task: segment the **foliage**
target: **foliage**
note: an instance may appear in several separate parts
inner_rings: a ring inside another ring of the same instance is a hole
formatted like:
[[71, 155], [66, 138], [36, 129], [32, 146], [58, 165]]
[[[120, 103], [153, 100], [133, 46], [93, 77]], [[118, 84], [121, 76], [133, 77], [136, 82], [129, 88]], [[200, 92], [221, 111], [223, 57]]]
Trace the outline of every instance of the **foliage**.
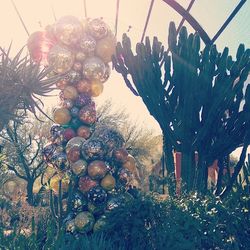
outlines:
[[28, 56], [22, 57], [23, 49], [19, 51], [13, 59], [10, 55], [11, 45], [7, 51], [0, 47], [0, 114], [1, 118], [0, 123], [0, 130], [11, 121], [16, 121], [23, 118], [23, 113], [20, 113], [16, 112], [21, 110], [25, 112], [30, 110], [36, 117], [36, 108], [40, 111], [45, 115], [41, 107], [42, 103], [38, 96], [45, 96], [53, 89], [52, 85], [58, 80], [58, 77], [51, 77], [47, 80], [46, 77], [51, 71], [49, 68], [45, 69], [41, 69], [40, 66], [30, 60]]
[[[168, 172], [174, 172], [173, 149], [182, 153], [182, 179], [186, 184], [186, 191], [195, 189], [206, 193], [208, 167], [217, 159], [222, 159], [244, 143], [244, 150], [250, 143], [249, 135], [250, 117], [250, 85], [244, 85], [250, 71], [250, 49], [246, 49], [243, 44], [239, 45], [235, 61], [229, 54], [229, 49], [225, 48], [222, 53], [218, 52], [215, 45], [208, 45], [200, 52], [200, 39], [198, 34], [188, 34], [186, 28], [182, 27], [178, 37], [174, 23], [170, 23], [169, 30], [168, 44], [171, 54], [168, 54], [155, 36], [152, 45], [147, 37], [145, 43], [137, 43], [135, 54], [133, 50], [130, 39], [124, 34], [122, 42], [117, 44], [116, 54], [113, 58], [113, 64], [115, 68], [123, 77], [126, 84], [133, 93], [140, 96], [151, 114], [158, 122], [162, 130], [164, 142], [164, 150]], [[197, 169], [195, 166], [194, 155], [196, 151], [199, 155]], [[239, 164], [236, 174], [240, 168], [242, 164]], [[133, 85], [129, 82], [132, 77]], [[230, 182], [235, 181], [234, 176]]]

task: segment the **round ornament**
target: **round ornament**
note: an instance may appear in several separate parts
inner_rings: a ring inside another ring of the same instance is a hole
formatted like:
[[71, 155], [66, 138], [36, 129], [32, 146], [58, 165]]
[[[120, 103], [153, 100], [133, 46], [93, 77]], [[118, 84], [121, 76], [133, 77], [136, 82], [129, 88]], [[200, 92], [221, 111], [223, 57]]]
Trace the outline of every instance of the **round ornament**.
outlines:
[[94, 232], [97, 232], [102, 230], [105, 226], [107, 222], [106, 220], [107, 220], [106, 216], [104, 215], [102, 215], [95, 223], [93, 229]]
[[76, 136], [78, 137], [75, 137], [68, 141], [68, 143], [66, 145], [66, 153], [68, 153], [71, 148], [76, 147], [80, 150], [83, 144], [86, 140], [84, 138], [80, 137]]
[[68, 81], [67, 80], [63, 78], [64, 79], [60, 79], [60, 80], [56, 82], [56, 87], [61, 90], [66, 89], [64, 88], [68, 85]]
[[50, 133], [52, 137], [55, 137], [59, 135], [63, 132], [63, 128], [58, 124], [53, 124], [50, 129]]
[[[81, 75], [78, 71], [72, 70], [70, 70], [65, 77], [68, 83], [72, 84], [76, 84], [77, 82], [81, 80]], [[74, 68], [75, 63], [73, 66]]]
[[76, 229], [75, 225], [75, 221], [72, 219], [73, 220], [68, 220], [65, 224], [66, 232], [74, 233]]
[[84, 123], [88, 125], [91, 125], [95, 123], [97, 118], [96, 111], [92, 106], [93, 105], [87, 105], [83, 107], [82, 107], [79, 112], [79, 119]]
[[93, 138], [85, 142], [82, 146], [82, 154], [87, 160], [102, 159], [103, 159], [106, 153], [106, 148], [104, 144], [101, 140]]
[[78, 107], [82, 107], [86, 105], [90, 104], [91, 100], [90, 96], [86, 94], [82, 93], [80, 94], [79, 94], [75, 101], [75, 105]]
[[53, 69], [56, 73], [62, 74], [68, 72], [71, 68], [73, 65], [74, 61], [74, 57], [73, 53], [69, 50], [65, 48], [58, 46], [60, 45], [56, 45], [52, 47], [48, 55], [48, 60], [49, 64]]
[[76, 136], [76, 135], [75, 131], [71, 128], [67, 128], [65, 129], [64, 129], [63, 133], [63, 137], [64, 141], [68, 141], [74, 137]]
[[77, 230], [83, 233], [83, 232], [86, 233], [92, 230], [94, 225], [95, 220], [92, 214], [88, 212], [81, 212], [75, 217], [74, 222], [75, 220], [75, 225]]
[[98, 182], [94, 180], [93, 180], [88, 176], [82, 176], [84, 177], [80, 177], [79, 180], [78, 185], [79, 189], [82, 193], [86, 193], [87, 192], [92, 188], [98, 185]]
[[70, 165], [72, 172], [76, 175], [83, 175], [87, 173], [87, 165], [88, 165], [86, 161], [82, 160], [79, 160], [75, 162]]
[[105, 65], [103, 61], [98, 57], [88, 57], [83, 63], [83, 75], [86, 79], [91, 80], [99, 80], [104, 76], [105, 72]]
[[92, 213], [94, 216], [98, 216], [104, 213], [105, 205], [106, 204], [100, 205], [94, 205], [93, 203], [89, 202], [88, 203], [88, 211]]
[[79, 160], [80, 158], [80, 148], [77, 146], [72, 146], [74, 147], [70, 147], [67, 151], [67, 159], [72, 163], [73, 163]]
[[62, 107], [66, 109], [71, 109], [72, 108], [74, 104], [73, 100], [67, 99], [63, 99], [62, 104], [61, 102], [61, 107]]
[[78, 96], [78, 93], [76, 88], [72, 86], [66, 86], [64, 90], [63, 91], [63, 95], [65, 99], [75, 100]]
[[96, 42], [94, 38], [92, 36], [85, 34], [84, 34], [81, 39], [79, 44], [80, 48], [85, 54], [92, 55], [95, 51], [96, 46]]
[[76, 17], [72, 16], [64, 16], [57, 21], [54, 27], [54, 33], [58, 40], [62, 43], [68, 46], [76, 45], [79, 41], [81, 37], [82, 32], [82, 30], [83, 32], [81, 23]]
[[81, 110], [79, 108], [74, 106], [74, 107], [71, 108], [70, 113], [73, 118], [77, 118], [79, 114], [79, 110]]
[[103, 20], [99, 18], [96, 18], [92, 20], [88, 23], [88, 30], [91, 35], [97, 40], [101, 39], [108, 35], [109, 30], [110, 30], [108, 26]]
[[88, 81], [83, 79], [84, 80], [79, 81], [76, 85], [76, 88], [79, 93], [82, 93], [89, 94], [90, 96], [91, 92], [91, 85]]
[[112, 175], [108, 174], [101, 180], [101, 185], [105, 190], [110, 191], [110, 190], [114, 189], [116, 182], [115, 178]]
[[76, 61], [80, 62], [81, 63], [85, 60], [87, 56], [84, 52], [80, 51], [78, 51], [75, 56]]
[[106, 191], [101, 187], [97, 186], [89, 190], [88, 195], [88, 200], [96, 206], [101, 206], [106, 202], [107, 198], [107, 194]]
[[98, 160], [94, 160], [96, 161], [92, 161], [88, 166], [88, 174], [91, 178], [95, 180], [99, 180], [103, 178], [106, 174], [107, 172], [107, 168], [105, 162]]
[[131, 173], [135, 174], [137, 171], [136, 167], [136, 163], [135, 158], [131, 155], [129, 154], [127, 157], [127, 158], [126, 162], [122, 164], [122, 167], [129, 170]]
[[54, 111], [53, 116], [53, 118], [55, 122], [61, 125], [63, 125], [69, 123], [71, 119], [71, 116], [69, 110], [65, 108], [58, 108]]
[[77, 72], [82, 72], [82, 66], [81, 62], [76, 61], [73, 66], [73, 69]]
[[127, 161], [128, 153], [126, 149], [124, 148], [120, 148], [113, 151], [113, 153], [114, 159], [118, 162], [123, 163]]
[[103, 91], [104, 88], [103, 83], [102, 83], [98, 81], [92, 81], [91, 86], [91, 95], [92, 97], [96, 97], [100, 95]]
[[112, 33], [108, 33], [110, 34], [103, 38], [98, 41], [96, 47], [96, 52], [95, 50], [96, 55], [102, 59], [104, 63], [108, 63], [112, 61], [111, 60], [112, 55], [114, 55], [116, 51], [116, 45], [117, 41], [115, 37]]
[[90, 127], [82, 125], [83, 126], [80, 126], [77, 130], [77, 136], [83, 137], [83, 138], [87, 140], [91, 135], [91, 131]]

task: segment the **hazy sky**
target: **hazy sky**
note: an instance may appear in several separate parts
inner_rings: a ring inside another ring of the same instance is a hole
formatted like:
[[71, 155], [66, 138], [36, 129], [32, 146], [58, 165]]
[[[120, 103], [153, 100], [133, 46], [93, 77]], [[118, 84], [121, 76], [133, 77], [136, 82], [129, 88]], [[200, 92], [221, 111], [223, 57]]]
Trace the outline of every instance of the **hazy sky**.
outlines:
[[[73, 15], [79, 17], [84, 17], [83, 0], [73, 0], [69, 1], [63, 0], [14, 0], [30, 33], [38, 30], [45, 26], [54, 22], [52, 11], [53, 6], [57, 19], [64, 15]], [[134, 96], [126, 87], [121, 76], [113, 71], [109, 81], [105, 85], [104, 93], [100, 97], [96, 98], [97, 103], [101, 103], [107, 99], [111, 98], [116, 108], [123, 107], [130, 113], [132, 118], [149, 127], [155, 129], [156, 133], [161, 133], [158, 125], [148, 113], [140, 98]], [[191, 11], [192, 15], [196, 18], [211, 37], [213, 36], [236, 5], [241, 0], [196, 0], [196, 1]], [[128, 35], [132, 38], [133, 44], [140, 41], [147, 13], [151, 0], [120, 0], [120, 9], [118, 33], [118, 40], [120, 40], [122, 34], [127, 31], [130, 24], [132, 27]], [[0, 26], [1, 35], [0, 42], [0, 46], [7, 47], [13, 41], [13, 51], [14, 55], [27, 41], [27, 36], [11, 4], [11, 0], [0, 0], [1, 5]], [[248, 0], [238, 14], [216, 43], [221, 51], [226, 46], [228, 46], [232, 55], [235, 55], [238, 44], [242, 42], [245, 43], [246, 47], [250, 47], [250, 3]], [[170, 21], [179, 22], [181, 17], [170, 8], [161, 0], [155, 0], [155, 2], [148, 28], [147, 35], [151, 37], [158, 36], [159, 40], [166, 44], [167, 38], [168, 25]], [[87, 4], [87, 12], [89, 17], [104, 17], [111, 26], [115, 23], [115, 14], [116, 0], [86, 0]], [[54, 105], [57, 101], [57, 97], [44, 99], [46, 107]], [[185, 8], [189, 4], [190, 0], [178, 0]]]

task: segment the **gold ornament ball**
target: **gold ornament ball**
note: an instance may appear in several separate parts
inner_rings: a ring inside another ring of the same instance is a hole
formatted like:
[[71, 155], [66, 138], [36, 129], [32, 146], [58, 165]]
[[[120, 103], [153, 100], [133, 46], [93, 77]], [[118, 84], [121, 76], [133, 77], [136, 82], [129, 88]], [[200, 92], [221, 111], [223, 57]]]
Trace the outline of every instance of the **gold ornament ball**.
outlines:
[[71, 68], [73, 66], [74, 60], [74, 54], [69, 50], [58, 45], [55, 45], [50, 51], [48, 56], [48, 60], [49, 64], [53, 69], [56, 73], [62, 74], [68, 72]]
[[83, 79], [76, 84], [76, 88], [79, 93], [83, 93], [90, 94], [91, 92], [91, 84], [86, 80]]
[[92, 179], [97, 180], [101, 179], [106, 175], [107, 171], [107, 167], [105, 163], [105, 162], [98, 160], [96, 160], [92, 162], [88, 165], [88, 174]]
[[87, 56], [84, 52], [80, 51], [76, 53], [75, 57], [76, 61], [81, 62], [81, 63], [85, 60]]
[[92, 36], [97, 40], [101, 39], [108, 35], [108, 34], [110, 30], [109, 26], [100, 18], [96, 18], [91, 20], [90, 20], [88, 24], [88, 31], [91, 35]]
[[65, 108], [58, 108], [54, 111], [53, 116], [53, 118], [55, 122], [61, 125], [63, 125], [69, 123], [71, 119], [71, 116], [69, 110]]
[[83, 62], [83, 75], [86, 79], [91, 80], [99, 80], [104, 76], [105, 72], [105, 65], [103, 61], [98, 57], [94, 57], [96, 56], [88, 58]]
[[110, 57], [115, 54], [116, 50], [116, 45], [117, 41], [115, 37], [111, 32], [109, 35], [103, 38], [97, 42], [96, 48], [95, 52], [97, 56], [101, 58], [104, 62], [104, 63], [108, 63], [111, 62], [112, 58]]
[[74, 218], [76, 228], [81, 232], [85, 232], [86, 233], [92, 230], [94, 225], [95, 220], [93, 216], [90, 212], [81, 212]]
[[106, 190], [108, 191], [112, 190], [115, 186], [116, 185], [116, 181], [114, 177], [113, 176], [108, 174], [109, 175], [107, 175], [103, 178], [101, 182], [101, 186]]
[[64, 44], [68, 46], [76, 45], [79, 41], [81, 37], [83, 30], [81, 22], [75, 17], [73, 16], [65, 16], [61, 18], [55, 23], [54, 29], [54, 33], [58, 40]]
[[75, 100], [78, 96], [78, 93], [76, 88], [72, 86], [66, 86], [63, 91], [63, 95], [65, 99]]
[[103, 91], [104, 88], [103, 83], [102, 83], [98, 81], [93, 81], [91, 84], [91, 95], [92, 97], [96, 97], [100, 95]]

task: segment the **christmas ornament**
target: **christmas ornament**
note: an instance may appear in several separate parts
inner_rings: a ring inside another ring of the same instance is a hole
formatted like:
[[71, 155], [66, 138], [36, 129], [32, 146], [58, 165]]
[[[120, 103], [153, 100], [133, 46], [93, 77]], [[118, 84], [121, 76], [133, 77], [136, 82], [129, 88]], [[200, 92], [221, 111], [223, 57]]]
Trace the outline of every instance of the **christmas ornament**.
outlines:
[[73, 66], [73, 69], [78, 72], [82, 72], [82, 66], [81, 62], [78, 62], [76, 61]]
[[53, 124], [50, 129], [50, 133], [52, 137], [55, 137], [59, 135], [63, 132], [63, 128], [58, 124]]
[[71, 86], [66, 86], [64, 90], [63, 91], [63, 95], [65, 99], [75, 100], [78, 96], [78, 93], [75, 87]]
[[79, 160], [80, 158], [80, 148], [78, 146], [75, 146], [68, 148], [67, 153], [67, 159], [71, 162], [73, 163]]
[[91, 135], [91, 128], [87, 126], [81, 125], [83, 126], [80, 126], [77, 130], [77, 135], [84, 138], [84, 139], [88, 139]]
[[79, 110], [81, 110], [77, 107], [73, 107], [70, 109], [70, 113], [73, 118], [77, 118], [79, 114]]
[[107, 219], [105, 215], [102, 215], [95, 223], [93, 229], [94, 232], [97, 232], [102, 230], [105, 226], [107, 222]]
[[61, 18], [55, 23], [54, 29], [54, 33], [57, 39], [62, 43], [68, 46], [72, 46], [77, 44], [79, 42], [81, 35], [83, 31], [82, 26], [80, 22], [76, 17], [72, 16], [65, 16]]
[[79, 189], [82, 193], [86, 193], [87, 192], [92, 188], [98, 185], [98, 182], [94, 180], [93, 180], [88, 176], [82, 176], [84, 177], [80, 177], [79, 180], [78, 185]]
[[80, 51], [78, 51], [75, 56], [76, 61], [81, 62], [82, 63], [87, 57], [87, 56], [84, 52]]
[[66, 232], [74, 233], [76, 229], [75, 222], [74, 220], [70, 220], [66, 222], [65, 223]]
[[96, 206], [100, 206], [104, 204], [106, 202], [107, 198], [107, 194], [106, 191], [101, 187], [98, 186], [91, 188], [88, 193], [88, 200]]
[[54, 45], [50, 50], [48, 57], [49, 66], [51, 66], [55, 72], [61, 74], [65, 73], [69, 71], [73, 65], [74, 61], [74, 57], [73, 53], [69, 50], [58, 45]]
[[71, 120], [71, 116], [69, 110], [65, 108], [58, 108], [54, 111], [53, 115], [53, 118], [55, 122], [61, 125], [66, 124]]
[[82, 93], [89, 94], [90, 96], [91, 92], [91, 85], [88, 81], [83, 79], [84, 80], [79, 81], [76, 85], [76, 88], [79, 93]]
[[116, 51], [116, 44], [117, 42], [115, 37], [111, 32], [109, 35], [99, 40], [96, 45], [96, 50], [95, 52], [98, 57], [102, 59], [104, 63], [108, 63], [112, 61], [111, 60], [112, 55], [114, 55]]
[[96, 47], [96, 42], [94, 38], [89, 35], [85, 34], [84, 34], [81, 39], [79, 44], [80, 48], [85, 54], [89, 55], [93, 55], [94, 52]]
[[96, 81], [92, 81], [91, 86], [91, 95], [92, 97], [96, 97], [100, 95], [103, 91], [104, 85], [103, 87], [103, 83]]
[[66, 89], [64, 88], [68, 85], [68, 81], [64, 78], [62, 79], [61, 79], [56, 83], [56, 87], [61, 90]]
[[78, 107], [82, 107], [86, 105], [90, 104], [91, 99], [89, 95], [82, 93], [83, 94], [79, 94], [75, 101], [75, 105]]
[[83, 63], [83, 72], [82, 72], [84, 77], [89, 80], [99, 80], [104, 76], [105, 72], [105, 65], [103, 61], [99, 58], [94, 56], [94, 57], [87, 58]]
[[96, 110], [91, 106], [93, 105], [87, 105], [83, 107], [79, 112], [79, 119], [84, 123], [88, 125], [90, 125], [96, 122], [97, 117], [96, 114]]
[[106, 149], [105, 145], [101, 140], [93, 138], [85, 142], [82, 147], [82, 154], [87, 160], [102, 159], [103, 159], [106, 153]]
[[[81, 80], [81, 75], [78, 71], [72, 70], [70, 70], [65, 77], [65, 79], [66, 79], [68, 83], [72, 84], [76, 84], [77, 82]], [[75, 62], [73, 66], [74, 68], [75, 64]]]
[[81, 121], [77, 118], [72, 118], [71, 123], [70, 121], [70, 126], [74, 129], [76, 130], [77, 129], [82, 125], [83, 125]]
[[64, 141], [68, 141], [76, 136], [76, 135], [75, 131], [71, 128], [68, 128], [64, 129], [63, 133], [62, 133]]
[[66, 148], [66, 153], [68, 153], [71, 148], [75, 147], [79, 149], [79, 150], [81, 149], [83, 144], [85, 141], [85, 139], [81, 137], [75, 137], [71, 139], [71, 141], [70, 139], [66, 145], [65, 150]]
[[108, 26], [102, 19], [98, 18], [91, 20], [88, 24], [88, 31], [94, 38], [98, 40], [102, 38], [103, 38], [108, 35], [109, 30], [110, 30]]
[[129, 154], [127, 157], [127, 158], [126, 162], [122, 164], [122, 167], [129, 170], [131, 173], [135, 174], [137, 170], [136, 169], [136, 163], [135, 158], [131, 155]]
[[124, 148], [120, 148], [115, 150], [114, 150], [113, 154], [114, 158], [117, 162], [119, 162], [123, 163], [127, 161], [128, 153], [126, 149]]
[[83, 211], [83, 209], [87, 208], [87, 204], [88, 204], [87, 200], [81, 193], [77, 192], [75, 193], [74, 193], [71, 201], [71, 205], [73, 212], [79, 212]]
[[71, 109], [73, 107], [74, 103], [72, 100], [68, 99], [64, 99], [64, 97], [62, 98], [65, 100], [62, 101], [61, 106], [62, 107], [66, 109]]
[[77, 215], [74, 220], [75, 221], [75, 225], [77, 230], [83, 233], [83, 232], [86, 233], [92, 230], [95, 222], [94, 218], [92, 214], [88, 212], [82, 212], [78, 214]]
[[105, 190], [110, 191], [110, 190], [114, 189], [116, 182], [115, 178], [112, 175], [108, 174], [101, 180], [101, 185]]
[[98, 160], [94, 160], [96, 161], [92, 161], [88, 166], [88, 174], [91, 178], [95, 180], [99, 180], [103, 178], [106, 174], [107, 172], [107, 168], [105, 162]]
[[87, 173], [87, 165], [88, 165], [86, 161], [79, 159], [81, 160], [79, 160], [75, 162], [70, 164], [71, 169], [74, 174], [77, 175], [83, 175]]

